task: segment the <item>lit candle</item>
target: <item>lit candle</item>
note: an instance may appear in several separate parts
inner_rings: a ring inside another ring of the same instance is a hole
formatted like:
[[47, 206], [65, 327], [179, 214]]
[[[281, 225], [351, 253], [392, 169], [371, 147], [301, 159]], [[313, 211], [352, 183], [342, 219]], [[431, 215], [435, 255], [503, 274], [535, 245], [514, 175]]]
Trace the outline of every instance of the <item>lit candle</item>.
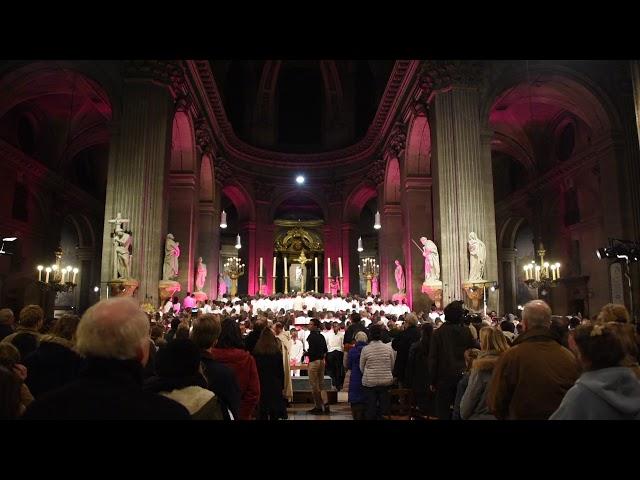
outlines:
[[284, 277], [286, 278], [288, 277], [287, 266], [287, 258], [288, 257], [284, 256]]
[[541, 267], [538, 265], [536, 265], [535, 270], [535, 280], [538, 281], [540, 280], [540, 273]]
[[556, 263], [556, 269], [557, 279], [561, 278], [560, 277], [560, 263]]
[[44, 267], [41, 265], [40, 264], [37, 268], [38, 272], [38, 281], [42, 281], [42, 271]]
[[263, 277], [263, 257], [260, 257], [260, 263], [259, 276], [262, 277]]
[[331, 278], [331, 261], [329, 256], [327, 259], [327, 277], [330, 278]]
[[315, 257], [315, 275], [313, 276], [318, 277], [318, 259], [319, 258]]
[[74, 268], [73, 271], [73, 278], [72, 283], [75, 284], [76, 282], [76, 276], [79, 271], [79, 269], [78, 268]]
[[338, 258], [339, 273], [339, 277], [342, 278], [343, 276], [341, 257]]
[[528, 269], [526, 265], [523, 267], [525, 278], [526, 281], [528, 278]]
[[273, 275], [272, 275], [274, 279], [276, 276], [276, 258], [274, 255], [273, 262]]
[[53, 270], [49, 267], [47, 267], [45, 271], [46, 271], [46, 278], [45, 283], [47, 283], [49, 282], [49, 278], [50, 272]]

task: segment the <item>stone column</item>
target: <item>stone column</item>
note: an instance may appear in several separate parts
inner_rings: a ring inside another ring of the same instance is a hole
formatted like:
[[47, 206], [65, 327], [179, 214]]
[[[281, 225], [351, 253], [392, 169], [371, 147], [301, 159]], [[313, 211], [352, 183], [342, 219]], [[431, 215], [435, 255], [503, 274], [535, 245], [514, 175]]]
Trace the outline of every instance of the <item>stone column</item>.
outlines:
[[383, 206], [381, 213], [381, 223], [382, 227], [379, 232], [380, 280], [381, 295], [384, 300], [391, 300], [392, 295], [397, 292], [397, 287], [395, 279], [395, 260], [398, 259], [404, 268], [405, 262], [403, 253], [402, 230], [402, 222], [401, 209], [399, 204], [388, 204]]
[[[343, 276], [342, 293], [354, 292], [358, 292], [359, 279], [358, 272], [359, 256], [357, 250], [358, 236], [357, 229], [357, 225], [344, 222], [341, 227], [341, 251]], [[336, 266], [339, 260], [335, 258]]]
[[238, 280], [238, 290], [239, 294], [256, 295], [258, 281], [257, 277], [259, 268], [256, 247], [256, 222], [250, 221], [246, 221], [240, 227], [240, 232], [242, 243], [242, 247], [238, 255], [246, 265], [245, 270], [245, 274]]
[[[462, 285], [469, 277], [468, 234], [473, 231], [485, 243], [487, 255], [485, 273], [486, 281], [497, 281], [497, 260], [494, 205], [490, 156], [486, 143], [481, 140], [478, 82], [479, 71], [473, 68], [472, 62], [459, 62], [445, 75], [438, 76], [439, 64], [432, 67], [435, 75], [431, 102], [432, 152], [435, 192], [434, 196], [435, 210], [439, 221], [436, 235], [439, 239], [444, 305], [455, 299], [465, 299]], [[495, 308], [495, 294], [489, 297], [489, 309]]]
[[256, 235], [255, 274], [255, 292], [259, 293], [260, 258], [263, 258], [263, 284], [266, 285], [266, 293], [271, 292], [273, 283], [272, 281], [273, 261], [274, 250], [273, 246], [274, 240], [274, 227], [270, 220], [269, 215], [270, 202], [265, 197], [262, 192], [256, 192], [258, 197], [256, 201], [256, 231], [260, 231], [260, 235]]
[[78, 311], [81, 313], [85, 311], [90, 305], [90, 299], [93, 292], [93, 284], [96, 277], [94, 269], [96, 253], [94, 247], [80, 247], [76, 249], [76, 258], [79, 263], [80, 268], [78, 289], [79, 293], [78, 298]]
[[425, 177], [409, 177], [404, 180], [404, 188], [402, 194], [402, 209], [404, 214], [403, 231], [403, 246], [404, 250], [407, 302], [414, 312], [425, 311], [431, 306], [428, 297], [422, 293], [422, 285], [425, 279], [424, 264], [424, 258], [419, 248], [414, 245], [413, 241], [420, 245], [420, 237], [425, 236], [433, 241], [433, 216], [431, 196], [431, 178]]
[[516, 260], [516, 248], [502, 248], [499, 253], [498, 260], [501, 266], [501, 277], [499, 277], [500, 289], [502, 291], [499, 314], [502, 314], [516, 311], [518, 274]]
[[199, 210], [198, 249], [198, 257], [202, 257], [207, 268], [207, 276], [203, 290], [207, 295], [209, 300], [217, 299], [217, 288], [220, 242], [220, 232], [219, 225], [220, 217], [219, 206], [216, 208], [215, 202], [200, 201]]
[[[173, 100], [166, 81], [163, 85], [154, 79], [127, 78], [123, 87], [121, 120], [119, 125], [115, 126], [110, 147], [104, 225], [101, 278], [103, 284], [110, 280], [112, 275], [112, 251], [111, 234], [114, 226], [107, 222], [121, 212], [123, 217], [131, 220], [124, 228], [132, 230], [133, 250], [131, 276], [140, 282], [136, 297], [142, 302], [148, 296], [154, 304], [158, 304], [158, 284], [162, 274], [165, 220], [168, 163], [172, 130]], [[107, 288], [102, 290], [105, 297]]]
[[197, 229], [198, 210], [199, 204], [197, 192], [198, 179], [194, 173], [172, 173], [169, 176], [168, 221], [168, 232], [173, 234], [176, 241], [180, 243], [179, 271], [176, 280], [182, 285], [182, 293], [193, 292], [195, 288], [195, 264], [197, 260], [196, 253], [196, 243], [198, 238]]

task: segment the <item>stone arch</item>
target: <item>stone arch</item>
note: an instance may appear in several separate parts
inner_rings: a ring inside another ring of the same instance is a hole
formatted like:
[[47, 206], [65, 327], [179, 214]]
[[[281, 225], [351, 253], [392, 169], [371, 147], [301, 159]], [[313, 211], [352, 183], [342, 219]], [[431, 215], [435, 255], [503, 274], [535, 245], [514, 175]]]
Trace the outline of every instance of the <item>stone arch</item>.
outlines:
[[251, 221], [255, 221], [255, 205], [253, 200], [244, 187], [238, 183], [232, 183], [234, 184], [229, 184], [222, 188], [222, 193], [229, 198], [236, 208], [239, 222]]
[[403, 166], [404, 170], [403, 178], [417, 176], [423, 177], [431, 175], [431, 135], [429, 123], [427, 117], [421, 115], [413, 118], [408, 130]]
[[200, 167], [200, 177], [199, 200], [202, 202], [213, 202], [215, 197], [215, 186], [213, 162], [211, 158], [208, 154], [202, 156]]
[[197, 161], [195, 135], [192, 119], [188, 113], [183, 111], [177, 111], [174, 116], [172, 132], [171, 159], [170, 170], [173, 172], [197, 172]]
[[352, 223], [357, 223], [363, 208], [367, 202], [378, 195], [375, 187], [368, 183], [364, 182], [355, 187], [345, 201], [343, 213], [343, 217], [344, 221]]
[[305, 190], [302, 194], [298, 188], [294, 188], [283, 192], [276, 196], [274, 200], [271, 203], [268, 217], [271, 222], [275, 219], [275, 215], [280, 205], [291, 197], [307, 197], [317, 204], [322, 211], [323, 218], [326, 222], [329, 216], [325, 199], [317, 193], [310, 190]]
[[385, 171], [384, 192], [384, 204], [399, 204], [401, 200], [401, 185], [400, 168], [398, 160], [396, 157], [391, 157], [387, 162]]

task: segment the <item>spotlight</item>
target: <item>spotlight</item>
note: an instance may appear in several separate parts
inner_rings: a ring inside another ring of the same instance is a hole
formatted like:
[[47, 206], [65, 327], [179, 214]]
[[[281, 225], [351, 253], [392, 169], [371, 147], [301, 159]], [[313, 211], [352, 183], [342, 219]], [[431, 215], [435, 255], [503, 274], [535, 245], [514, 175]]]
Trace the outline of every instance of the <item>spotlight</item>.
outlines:
[[358, 240], [358, 245], [357, 250], [358, 252], [362, 252], [364, 250], [363, 248], [363, 244], [362, 239], [360, 236]]
[[99, 290], [100, 290], [98, 286], [95, 286], [93, 290], [95, 293], [99, 292]]
[[499, 286], [497, 282], [494, 282], [490, 288], [490, 291], [493, 292], [494, 292], [499, 289]]
[[16, 238], [18, 237], [6, 237], [1, 240], [4, 242], [12, 242], [18, 239]]
[[223, 210], [221, 214], [221, 218], [220, 227], [224, 229], [228, 228], [227, 227], [226, 212]]
[[296, 178], [296, 182], [299, 184], [303, 184], [305, 181], [305, 177], [301, 175], [298, 175]]

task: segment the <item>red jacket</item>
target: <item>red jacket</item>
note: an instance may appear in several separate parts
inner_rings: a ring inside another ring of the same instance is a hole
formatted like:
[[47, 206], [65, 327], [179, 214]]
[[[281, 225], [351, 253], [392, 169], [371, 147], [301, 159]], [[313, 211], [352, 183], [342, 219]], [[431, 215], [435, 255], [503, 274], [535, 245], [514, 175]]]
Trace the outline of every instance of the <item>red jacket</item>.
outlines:
[[254, 412], [260, 400], [260, 384], [256, 364], [252, 355], [248, 352], [244, 350], [235, 348], [213, 348], [213, 355], [214, 359], [226, 365], [233, 370], [237, 382], [241, 393], [241, 401], [239, 415], [241, 420], [251, 420]]

